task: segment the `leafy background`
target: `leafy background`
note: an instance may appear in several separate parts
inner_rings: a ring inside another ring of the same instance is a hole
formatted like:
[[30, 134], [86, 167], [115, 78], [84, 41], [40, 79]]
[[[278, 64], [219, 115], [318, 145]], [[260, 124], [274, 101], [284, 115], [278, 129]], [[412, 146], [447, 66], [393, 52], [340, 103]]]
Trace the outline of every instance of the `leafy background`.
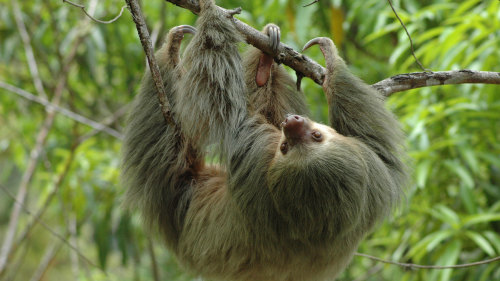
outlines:
[[[155, 280], [154, 264], [161, 280], [197, 280], [178, 267], [172, 256], [157, 239], [151, 239], [143, 230], [137, 214], [127, 214], [121, 206], [123, 191], [118, 177], [121, 140], [56, 113], [31, 177], [26, 178], [31, 163], [30, 156], [50, 112], [43, 106], [16, 95], [13, 91], [0, 86], [0, 242], [5, 238], [11, 211], [16, 204], [13, 198], [22, 184], [23, 174], [28, 181], [25, 208], [32, 213], [21, 212], [14, 247], [1, 280]], [[400, 118], [406, 131], [413, 171], [413, 181], [399, 210], [362, 243], [359, 252], [395, 261], [435, 265], [450, 265], [487, 259], [500, 254], [500, 87], [493, 85], [470, 84], [423, 88], [394, 94], [386, 103]], [[56, 0], [0, 1], [0, 81], [42, 97], [44, 92], [49, 100], [61, 94], [60, 106], [121, 131], [125, 122], [124, 112], [136, 93], [145, 65], [144, 54], [128, 10], [113, 24], [99, 24], [88, 20], [81, 10]], [[259, 29], [269, 22], [277, 23], [282, 29], [282, 41], [298, 50], [308, 40], [317, 36], [328, 36], [334, 39], [353, 72], [371, 84], [396, 74], [419, 71], [410, 53], [409, 41], [386, 1], [372, 0], [359, 1], [323, 0], [307, 8], [301, 7], [309, 1], [265, 0], [246, 1], [222, 0], [217, 3], [227, 8], [241, 6], [244, 11], [238, 18]], [[435, 71], [463, 69], [500, 71], [500, 1], [394, 0], [394, 4], [412, 36], [418, 57], [426, 67]], [[500, 265], [495, 263], [454, 270], [409, 270], [356, 256], [339, 280], [500, 280]], [[166, 1], [142, 1], [144, 15], [158, 47], [169, 28], [181, 24], [194, 24], [195, 15]], [[303, 86], [315, 119], [326, 122], [326, 102], [319, 86], [305, 78]], [[15, 19], [15, 9], [20, 11], [33, 49], [44, 91], [36, 88], [28, 63], [26, 47]], [[124, 2], [112, 0], [100, 1], [81, 1], [88, 9], [95, 5], [97, 18], [109, 19], [118, 14]], [[321, 64], [324, 60], [314, 47], [306, 53]], [[50, 232], [58, 233], [66, 242]]]

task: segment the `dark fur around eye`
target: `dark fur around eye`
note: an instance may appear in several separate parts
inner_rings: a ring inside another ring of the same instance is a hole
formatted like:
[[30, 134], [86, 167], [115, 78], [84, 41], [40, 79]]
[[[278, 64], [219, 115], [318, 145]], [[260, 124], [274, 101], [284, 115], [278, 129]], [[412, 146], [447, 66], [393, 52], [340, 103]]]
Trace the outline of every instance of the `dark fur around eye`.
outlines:
[[285, 155], [287, 153], [288, 149], [288, 144], [287, 142], [283, 142], [280, 146], [280, 149], [282, 153], [283, 154]]
[[321, 132], [317, 131], [313, 131], [315, 132], [311, 132], [313, 133], [311, 134], [313, 139], [314, 140], [318, 142], [322, 141], [323, 140], [323, 136], [322, 136]]

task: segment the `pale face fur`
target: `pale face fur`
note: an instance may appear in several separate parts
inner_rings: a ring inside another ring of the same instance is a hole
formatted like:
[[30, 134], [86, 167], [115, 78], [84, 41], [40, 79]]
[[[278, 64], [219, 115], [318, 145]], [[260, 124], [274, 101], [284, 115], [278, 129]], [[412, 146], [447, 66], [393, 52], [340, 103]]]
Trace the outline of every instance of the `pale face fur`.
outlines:
[[[304, 118], [310, 127], [307, 131], [307, 135], [304, 137], [303, 142], [293, 145], [289, 145], [283, 129], [281, 129], [281, 135], [279, 143], [276, 149], [275, 157], [273, 162], [278, 162], [283, 161], [295, 163], [300, 162], [307, 161], [311, 158], [307, 154], [314, 153], [328, 153], [328, 150], [333, 146], [336, 141], [341, 141], [345, 139], [345, 137], [339, 134], [331, 127], [313, 121], [304, 116]], [[312, 134], [318, 131], [321, 135], [321, 140], [315, 139]], [[281, 147], [285, 143], [289, 146], [285, 154], [281, 149]]]

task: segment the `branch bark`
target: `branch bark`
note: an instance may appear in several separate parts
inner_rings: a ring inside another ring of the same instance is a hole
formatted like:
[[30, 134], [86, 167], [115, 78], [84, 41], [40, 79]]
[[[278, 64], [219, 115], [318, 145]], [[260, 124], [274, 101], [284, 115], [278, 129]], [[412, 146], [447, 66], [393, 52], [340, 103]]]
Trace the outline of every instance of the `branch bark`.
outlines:
[[[292, 48], [282, 43], [280, 43], [276, 52], [274, 52], [268, 42], [268, 37], [261, 32], [235, 18], [234, 19], [235, 25], [237, 29], [242, 35], [246, 41], [248, 43], [252, 45], [275, 58], [284, 64], [292, 68], [297, 72], [315, 81], [316, 83], [322, 85], [326, 71], [323, 67], [313, 60], [302, 54], [296, 51]], [[192, 3], [195, 1], [189, 0], [165, 0], [171, 3], [178, 6], [191, 11], [196, 14], [198, 14], [200, 10], [198, 3]], [[225, 8], [217, 7], [223, 11], [227, 11]]]
[[[373, 84], [374, 87], [388, 97], [393, 93], [422, 87], [449, 84], [478, 83], [491, 84], [500, 84], [500, 72], [470, 71], [472, 70], [458, 70], [454, 71], [432, 72], [422, 72], [396, 75]], [[318, 84], [322, 85], [326, 71], [323, 67], [313, 60], [282, 43], [280, 44], [277, 52], [273, 52], [268, 42], [268, 38], [263, 34], [252, 27], [236, 19], [234, 24], [244, 37], [247, 43], [252, 45], [275, 58], [284, 64], [292, 68], [298, 73], [310, 78]], [[185, 9], [189, 10], [196, 14], [201, 10], [196, 0], [164, 0]], [[226, 9], [219, 7], [220, 10], [226, 11]]]
[[401, 74], [385, 79], [374, 84], [372, 86], [387, 96], [397, 92], [418, 88], [430, 86], [434, 86], [452, 84], [477, 83], [490, 84], [500, 84], [500, 72], [475, 71], [471, 70], [458, 70], [454, 71], [426, 72], [420, 72], [404, 74]]
[[152, 76], [156, 89], [158, 93], [158, 97], [160, 104], [162, 112], [166, 122], [170, 124], [176, 124], [172, 117], [170, 103], [166, 97], [166, 93], [157, 62], [155, 60], [153, 47], [150, 38], [148, 29], [142, 14], [142, 11], [137, 1], [135, 0], [126, 0], [126, 2], [132, 15], [134, 21], [140, 38], [141, 43], [145, 51], [147, 58], [148, 63]]

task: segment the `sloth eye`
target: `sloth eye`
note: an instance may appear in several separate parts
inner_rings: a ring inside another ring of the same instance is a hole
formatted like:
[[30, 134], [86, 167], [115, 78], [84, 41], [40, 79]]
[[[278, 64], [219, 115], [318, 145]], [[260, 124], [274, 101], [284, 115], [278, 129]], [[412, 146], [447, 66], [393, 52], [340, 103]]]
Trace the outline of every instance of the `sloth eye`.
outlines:
[[280, 146], [280, 151], [283, 153], [281, 154], [286, 154], [288, 150], [288, 144], [287, 142], [283, 142]]
[[319, 141], [318, 142], [322, 140], [322, 135], [319, 131], [315, 131], [313, 132], [312, 133], [312, 137], [315, 141]]

